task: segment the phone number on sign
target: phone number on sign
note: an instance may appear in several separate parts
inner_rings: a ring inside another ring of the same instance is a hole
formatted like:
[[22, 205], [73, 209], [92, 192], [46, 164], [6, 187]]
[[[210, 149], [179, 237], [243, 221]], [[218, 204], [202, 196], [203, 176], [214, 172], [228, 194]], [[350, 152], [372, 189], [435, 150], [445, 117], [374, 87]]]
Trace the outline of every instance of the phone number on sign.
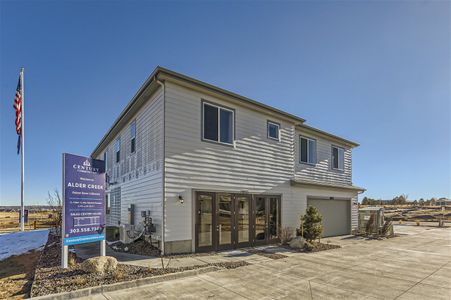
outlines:
[[97, 231], [101, 228], [99, 227], [84, 227], [82, 228], [74, 228], [70, 229], [70, 234], [77, 233], [84, 233]]

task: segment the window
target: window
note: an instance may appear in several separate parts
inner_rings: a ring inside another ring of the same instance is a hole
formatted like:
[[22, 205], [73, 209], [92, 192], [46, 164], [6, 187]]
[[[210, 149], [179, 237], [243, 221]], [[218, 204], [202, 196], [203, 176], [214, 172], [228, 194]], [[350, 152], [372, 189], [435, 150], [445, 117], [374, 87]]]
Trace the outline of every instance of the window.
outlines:
[[202, 136], [204, 140], [213, 141], [226, 144], [233, 144], [234, 136], [234, 112], [233, 110], [218, 106], [208, 103], [202, 103], [202, 122], [203, 120], [202, 129]]
[[108, 194], [106, 194], [105, 197], [105, 202], [106, 214], [110, 214], [111, 209], [111, 205], [110, 200], [108, 196]]
[[117, 164], [120, 160], [120, 153], [121, 145], [121, 141], [120, 137], [116, 139], [115, 144], [115, 148], [116, 162]]
[[267, 124], [267, 137], [271, 139], [278, 140], [279, 140], [279, 133], [280, 125], [277, 123], [273, 123], [275, 122], [268, 121]]
[[130, 152], [133, 153], [135, 152], [136, 148], [136, 121], [133, 121], [130, 126], [130, 145], [131, 149]]
[[106, 149], [103, 155], [103, 158], [105, 166], [105, 171], [107, 168], [107, 151]]
[[332, 146], [332, 159], [331, 157], [332, 163], [332, 168], [335, 169], [340, 170], [344, 170], [344, 149], [336, 146]]
[[316, 140], [309, 138], [300, 136], [300, 163], [316, 164]]

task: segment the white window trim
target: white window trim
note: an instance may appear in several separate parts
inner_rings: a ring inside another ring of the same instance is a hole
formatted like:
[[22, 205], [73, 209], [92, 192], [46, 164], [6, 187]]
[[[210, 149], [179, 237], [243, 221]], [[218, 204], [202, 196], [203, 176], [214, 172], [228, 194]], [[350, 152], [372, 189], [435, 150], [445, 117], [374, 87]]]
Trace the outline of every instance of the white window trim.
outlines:
[[[315, 165], [317, 164], [317, 160], [314, 162], [313, 163], [309, 162], [310, 160], [309, 141], [313, 141], [315, 144], [315, 149], [317, 152], [317, 140], [312, 138], [307, 137], [302, 135], [299, 135], [299, 162], [300, 164]], [[307, 162], [303, 162], [301, 159], [301, 139], [306, 139], [307, 141]], [[315, 156], [317, 157], [317, 155]]]
[[[345, 150], [344, 148], [339, 146], [333, 145], [331, 147], [331, 169], [334, 170], [340, 171], [344, 171], [344, 165], [345, 157], [344, 159]], [[338, 168], [336, 168], [334, 167], [333, 156], [333, 150], [335, 147], [338, 151], [338, 159], [340, 159], [340, 150], [344, 151], [343, 152], [343, 168], [340, 168], [340, 161], [338, 161]]]
[[[202, 116], [201, 133], [201, 137], [202, 141], [221, 144], [229, 146], [234, 146], [235, 144], [235, 110], [218, 105], [217, 105], [207, 101], [203, 101], [202, 104], [202, 113], [201, 111]], [[218, 136], [218, 140], [214, 140], [208, 139], [204, 137], [204, 114], [205, 110], [204, 106], [206, 105], [210, 105], [208, 106], [216, 107], [218, 110], [218, 133], [217, 131]], [[221, 109], [232, 113], [232, 142], [230, 143], [223, 142], [221, 141], [220, 130], [221, 129], [220, 124], [220, 111]]]
[[[280, 124], [272, 121], [269, 121], [268, 119], [267, 124], [267, 138], [278, 141], [280, 141]], [[273, 137], [270, 136], [269, 125], [273, 125], [277, 127], [277, 136], [278, 136], [277, 138]]]
[[[137, 128], [137, 123], [135, 118], [130, 124], [130, 152], [131, 154], [135, 154], [137, 152], [136, 145]], [[135, 142], [135, 148], [133, 152], [131, 152], [131, 143], [134, 138]], [[132, 128], [133, 124], [135, 129], [134, 132], [134, 136], [132, 136]]]
[[[114, 150], [114, 162], [115, 164], [119, 164], [120, 162], [120, 154], [119, 157], [119, 161], [117, 161], [117, 153], [121, 151], [121, 138], [119, 137], [115, 139]], [[119, 145], [118, 149], [117, 150], [117, 145]]]

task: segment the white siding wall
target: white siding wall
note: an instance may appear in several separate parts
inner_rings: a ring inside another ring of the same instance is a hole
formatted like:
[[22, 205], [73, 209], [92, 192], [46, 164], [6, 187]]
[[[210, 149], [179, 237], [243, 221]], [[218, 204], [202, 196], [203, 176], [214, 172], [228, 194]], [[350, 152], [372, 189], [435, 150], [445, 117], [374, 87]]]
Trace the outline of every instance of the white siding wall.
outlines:
[[[311, 181], [321, 183], [327, 183], [343, 185], [352, 185], [352, 152], [350, 148], [310, 134], [305, 133], [300, 130], [296, 130], [296, 136], [295, 138], [296, 148], [295, 167], [296, 165], [295, 173], [296, 179]], [[313, 165], [300, 163], [300, 147], [299, 136], [311, 137], [317, 141], [317, 163]], [[345, 149], [344, 156], [344, 171], [335, 170], [331, 168], [331, 159], [332, 145], [335, 145]]]
[[[141, 210], [150, 210], [154, 222], [157, 226], [157, 236], [161, 232], [163, 191], [163, 159], [164, 155], [163, 134], [163, 94], [161, 89], [154, 93], [127, 126], [124, 127], [121, 131], [107, 147], [107, 173], [110, 177], [110, 182], [115, 182], [116, 184], [110, 186], [107, 192], [117, 187], [121, 187], [121, 216], [120, 220], [122, 224], [128, 223], [128, 210], [129, 204], [135, 204], [135, 224], [139, 224], [142, 220], [141, 215]], [[131, 153], [130, 139], [130, 124], [136, 119], [136, 149], [135, 153]], [[116, 164], [114, 148], [115, 140], [119, 135], [121, 138], [121, 161]], [[107, 218], [108, 225], [117, 225], [117, 220], [114, 218]], [[103, 159], [103, 151], [97, 158]]]
[[[165, 157], [166, 241], [188, 240], [193, 238], [193, 216], [192, 212], [193, 202], [193, 190], [230, 191], [236, 192], [245, 191], [252, 193], [268, 193], [281, 194], [290, 193], [289, 180], [293, 178], [294, 162], [294, 124], [288, 123], [273, 117], [208, 96], [167, 82], [166, 87], [166, 121], [165, 136], [166, 142]], [[235, 115], [236, 147], [201, 141], [201, 99], [235, 109]], [[271, 120], [281, 124], [281, 142], [267, 139], [267, 120]], [[180, 193], [184, 198], [184, 204], [180, 204], [176, 198]]]

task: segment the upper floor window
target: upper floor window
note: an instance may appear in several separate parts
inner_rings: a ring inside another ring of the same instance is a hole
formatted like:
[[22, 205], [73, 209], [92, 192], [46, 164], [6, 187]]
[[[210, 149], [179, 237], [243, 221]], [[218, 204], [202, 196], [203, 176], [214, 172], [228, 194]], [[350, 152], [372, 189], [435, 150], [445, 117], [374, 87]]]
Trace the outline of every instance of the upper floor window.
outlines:
[[107, 151], [106, 149], [103, 155], [103, 158], [105, 166], [105, 171], [107, 167], [107, 157], [108, 159], [107, 155]]
[[133, 153], [135, 152], [136, 148], [136, 121], [133, 121], [130, 125], [130, 152]]
[[314, 139], [309, 138], [300, 136], [300, 163], [316, 164], [316, 140]]
[[279, 136], [280, 124], [274, 122], [268, 121], [267, 124], [267, 137], [271, 139], [278, 140], [279, 140]]
[[332, 168], [335, 169], [340, 170], [344, 170], [344, 149], [340, 147], [334, 146], [332, 146], [332, 159], [331, 157], [332, 164]]
[[115, 142], [115, 152], [116, 162], [117, 164], [120, 160], [120, 153], [121, 145], [121, 141], [120, 137], [118, 137]]
[[228, 144], [233, 144], [234, 138], [234, 110], [226, 108], [216, 105], [208, 103], [202, 102], [202, 138], [205, 140]]

